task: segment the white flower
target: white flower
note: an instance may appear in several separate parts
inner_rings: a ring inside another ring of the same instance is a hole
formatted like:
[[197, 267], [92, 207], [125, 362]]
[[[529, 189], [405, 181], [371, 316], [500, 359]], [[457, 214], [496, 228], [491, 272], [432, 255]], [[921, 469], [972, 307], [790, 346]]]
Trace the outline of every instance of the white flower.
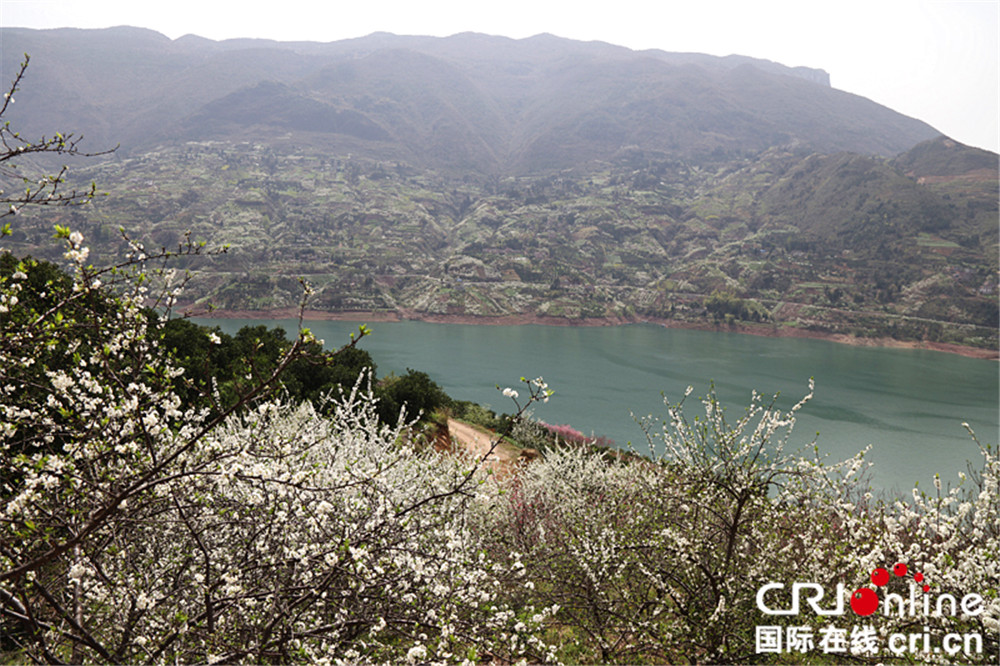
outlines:
[[71, 567], [68, 573], [68, 580], [72, 583], [79, 583], [86, 577], [89, 572], [88, 568], [82, 563], [78, 562]]
[[67, 251], [64, 255], [64, 257], [76, 263], [81, 264], [86, 261], [89, 255], [89, 248], [85, 247]]
[[421, 659], [425, 659], [427, 654], [427, 650], [425, 646], [421, 645], [416, 645], [407, 652], [407, 662], [413, 663]]
[[73, 379], [61, 371], [57, 373], [50, 373], [50, 378], [53, 388], [58, 391], [63, 392], [70, 388], [74, 383]]
[[519, 395], [517, 391], [513, 389], [508, 387], [503, 390], [502, 394], [506, 397], [516, 399]]
[[70, 234], [69, 239], [73, 246], [78, 248], [83, 242], [84, 238], [81, 232], [77, 231], [74, 231]]
[[214, 332], [210, 332], [208, 335], [208, 338], [211, 343], [215, 345], [220, 345], [221, 341], [220, 337]]

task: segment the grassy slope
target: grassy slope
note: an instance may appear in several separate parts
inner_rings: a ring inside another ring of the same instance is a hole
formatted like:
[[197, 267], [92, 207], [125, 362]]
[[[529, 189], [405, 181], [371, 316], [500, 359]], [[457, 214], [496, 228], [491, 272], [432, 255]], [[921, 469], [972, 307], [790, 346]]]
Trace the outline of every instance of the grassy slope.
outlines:
[[[194, 277], [187, 296], [222, 308], [263, 310], [297, 304], [299, 275], [316, 285], [313, 308], [329, 311], [401, 311], [418, 316], [545, 316], [575, 321], [590, 318], [657, 318], [692, 323], [744, 324], [774, 331], [786, 328], [996, 347], [996, 172], [961, 154], [969, 150], [941, 139], [895, 161], [847, 154], [805, 156], [774, 149], [740, 161], [695, 165], [679, 160], [651, 160], [640, 151], [625, 154], [615, 164], [536, 178], [455, 177], [398, 163], [317, 154], [316, 146], [276, 143], [272, 145], [190, 144], [98, 166], [81, 173], [115, 193], [89, 210], [57, 213], [88, 236], [99, 261], [113, 256], [120, 224], [155, 245], [174, 246], [189, 230], [194, 238], [231, 246], [228, 255], [186, 263]], [[20, 221], [12, 249], [42, 252], [54, 218]], [[713, 292], [728, 298], [712, 311], [704, 307]]]

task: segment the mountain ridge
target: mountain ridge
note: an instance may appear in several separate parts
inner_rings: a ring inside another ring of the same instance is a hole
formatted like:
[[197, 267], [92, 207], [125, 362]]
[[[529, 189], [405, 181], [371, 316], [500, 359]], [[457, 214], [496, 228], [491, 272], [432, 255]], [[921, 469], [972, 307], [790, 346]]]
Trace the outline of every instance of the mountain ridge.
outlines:
[[[633, 144], [666, 155], [700, 159], [715, 153], [737, 156], [793, 142], [824, 152], [843, 150], [892, 156], [939, 134], [931, 127], [859, 97], [829, 87], [826, 72], [735, 55], [723, 57], [655, 50], [637, 51], [603, 42], [581, 42], [545, 34], [518, 40], [475, 33], [460, 33], [444, 38], [374, 33], [366, 37], [323, 43], [245, 39], [213, 41], [191, 35], [173, 40], [146, 29], [119, 27], [96, 31], [3, 28], [3, 76], [8, 80], [23, 51], [35, 57], [30, 77], [41, 82], [25, 89], [16, 119], [32, 132], [85, 129], [89, 140], [130, 152], [150, 149], [159, 143], [207, 138], [201, 121], [238, 90], [248, 94], [264, 81], [278, 81], [325, 103], [331, 116], [327, 148], [405, 161], [415, 166], [511, 175], [546, 172], [611, 158], [619, 149]], [[350, 130], [339, 148], [334, 141], [343, 111], [352, 111], [362, 124], [382, 128], [371, 136], [392, 136], [395, 147], [378, 140], [368, 150]], [[341, 88], [322, 84], [321, 73], [344, 67], [360, 68], [358, 78]], [[212, 140], [235, 140], [246, 127], [233, 127], [228, 135], [216, 126]], [[255, 123], [267, 141], [267, 123]], [[270, 129], [290, 131], [281, 120]], [[400, 117], [401, 108], [416, 114]], [[426, 112], [439, 105], [441, 113]]]
[[125, 249], [119, 227], [154, 246], [175, 247], [190, 238], [231, 249], [225, 256], [183, 259], [180, 268], [191, 272], [187, 295], [197, 307], [270, 312], [299, 303], [301, 276], [315, 285], [311, 307], [330, 314], [566, 322], [654, 320], [681, 326], [714, 326], [773, 335], [800, 334], [907, 340], [997, 349], [998, 155], [959, 144], [920, 122], [817, 81], [734, 57], [650, 53], [541, 35], [523, 40], [468, 34], [442, 38], [382, 34], [327, 44], [171, 39], [125, 28], [103, 32], [3, 32], [4, 68], [32, 50], [32, 63], [9, 119], [24, 136], [84, 128], [96, 150], [121, 142], [114, 155], [73, 166], [71, 185], [97, 183], [113, 195], [82, 209], [19, 216], [8, 250], [59, 259], [50, 241], [53, 222], [82, 231], [97, 262], [113, 263]]

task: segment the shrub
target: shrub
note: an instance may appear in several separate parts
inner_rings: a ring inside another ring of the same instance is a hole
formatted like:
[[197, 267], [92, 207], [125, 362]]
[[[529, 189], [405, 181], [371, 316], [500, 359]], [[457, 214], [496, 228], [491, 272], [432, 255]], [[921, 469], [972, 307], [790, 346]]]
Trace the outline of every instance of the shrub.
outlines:
[[390, 422], [401, 417], [408, 419], [428, 417], [437, 409], [448, 405], [451, 401], [445, 392], [426, 373], [408, 368], [406, 374], [399, 376], [392, 376], [383, 380], [376, 393], [379, 399], [379, 413], [384, 422]]

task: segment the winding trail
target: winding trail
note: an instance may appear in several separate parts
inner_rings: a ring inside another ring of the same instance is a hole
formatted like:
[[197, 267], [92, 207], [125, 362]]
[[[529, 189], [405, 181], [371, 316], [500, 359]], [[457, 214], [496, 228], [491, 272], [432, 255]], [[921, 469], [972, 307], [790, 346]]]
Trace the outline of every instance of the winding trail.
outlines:
[[507, 443], [502, 441], [490, 452], [491, 447], [496, 435], [492, 433], [483, 431], [469, 424], [449, 418], [448, 423], [449, 434], [453, 441], [460, 445], [479, 459], [481, 459], [489, 453], [484, 463], [496, 473], [503, 472], [509, 472], [517, 462], [521, 453], [519, 449]]

